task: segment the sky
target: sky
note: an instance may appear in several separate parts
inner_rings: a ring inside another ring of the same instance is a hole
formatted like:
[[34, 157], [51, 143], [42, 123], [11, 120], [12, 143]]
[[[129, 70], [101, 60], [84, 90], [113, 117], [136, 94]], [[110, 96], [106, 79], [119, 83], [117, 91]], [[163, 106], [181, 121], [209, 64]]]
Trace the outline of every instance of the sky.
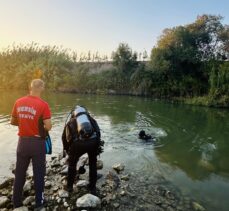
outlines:
[[123, 42], [129, 44], [133, 51], [142, 52], [145, 50], [149, 53], [156, 44], [159, 37], [162, 33], [163, 29], [181, 25], [185, 25], [194, 22], [198, 15], [207, 14], [220, 15], [224, 17], [223, 24], [229, 24], [229, 0], [0, 0], [0, 52], [10, 46], [20, 44], [28, 44], [34, 42], [40, 45], [55, 45], [70, 49], [79, 52], [97, 51], [101, 54], [109, 54], [117, 49], [119, 43]]

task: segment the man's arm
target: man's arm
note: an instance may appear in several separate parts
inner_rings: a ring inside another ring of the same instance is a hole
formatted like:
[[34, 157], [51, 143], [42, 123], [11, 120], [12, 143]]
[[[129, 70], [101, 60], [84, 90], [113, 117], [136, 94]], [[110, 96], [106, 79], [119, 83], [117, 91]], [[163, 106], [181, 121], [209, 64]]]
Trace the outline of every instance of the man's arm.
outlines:
[[15, 117], [11, 116], [10, 123], [11, 125], [18, 126], [18, 119]]
[[52, 127], [51, 119], [46, 119], [44, 120], [43, 121], [45, 130], [48, 131], [50, 131]]

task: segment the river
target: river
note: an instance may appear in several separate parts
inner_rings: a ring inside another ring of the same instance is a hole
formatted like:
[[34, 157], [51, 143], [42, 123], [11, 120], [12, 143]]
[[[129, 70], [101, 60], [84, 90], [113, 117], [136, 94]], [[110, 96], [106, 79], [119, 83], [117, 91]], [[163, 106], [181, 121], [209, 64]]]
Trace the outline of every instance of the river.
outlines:
[[[150, 190], [147, 189], [148, 184], [154, 184], [157, 178], [162, 178], [178, 192], [184, 196], [197, 201], [207, 209], [211, 211], [215, 210], [228, 211], [229, 209], [229, 138], [229, 111], [227, 110], [209, 108], [165, 103], [147, 98], [124, 96], [108, 96], [84, 95], [56, 93], [45, 93], [43, 97], [50, 105], [53, 117], [53, 128], [50, 134], [53, 140], [54, 154], [59, 154], [62, 150], [61, 135], [68, 114], [73, 107], [78, 104], [86, 106], [91, 114], [98, 122], [101, 128], [102, 138], [105, 142], [105, 152], [100, 156], [104, 163], [104, 171], [110, 169], [113, 164], [121, 162], [125, 164], [125, 170], [135, 177], [135, 182], [133, 186], [139, 194], [147, 194]], [[12, 176], [11, 172], [12, 166], [15, 162], [15, 154], [17, 142], [17, 127], [9, 125], [10, 114], [14, 101], [19, 97], [23, 96], [26, 92], [6, 91], [0, 90], [0, 181], [8, 176]], [[155, 141], [146, 142], [138, 139], [138, 132], [142, 129], [156, 137]]]

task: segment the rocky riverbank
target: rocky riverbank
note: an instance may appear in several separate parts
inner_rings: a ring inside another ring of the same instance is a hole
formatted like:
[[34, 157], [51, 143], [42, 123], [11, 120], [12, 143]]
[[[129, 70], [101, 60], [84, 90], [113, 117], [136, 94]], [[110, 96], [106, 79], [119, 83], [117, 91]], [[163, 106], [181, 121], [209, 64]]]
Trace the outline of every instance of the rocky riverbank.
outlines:
[[[204, 211], [205, 208], [190, 198], [184, 196], [170, 184], [165, 181], [161, 178], [156, 179], [154, 184], [148, 182], [147, 178], [141, 177], [132, 172], [126, 172], [124, 164], [114, 164], [106, 173], [102, 174], [98, 171], [97, 194], [97, 196], [89, 194], [87, 187], [88, 181], [88, 160], [86, 156], [83, 156], [78, 163], [78, 167], [86, 163], [86, 174], [80, 174], [75, 183], [73, 192], [69, 193], [63, 188], [66, 183], [66, 179], [67, 167], [66, 163], [67, 159], [60, 156], [53, 156], [47, 163], [47, 170], [45, 180], [45, 194], [47, 201], [47, 206], [43, 210], [51, 211], [56, 210], [140, 210], [169, 211], [181, 210], [189, 211], [193, 210], [198, 211]], [[10, 177], [0, 184], [0, 211], [6, 211], [13, 210], [13, 206], [11, 201], [12, 193], [12, 188], [14, 177]], [[33, 210], [34, 202], [34, 191], [33, 186], [32, 173], [28, 172], [27, 179], [24, 188], [24, 194], [23, 207], [16, 209], [18, 211], [22, 211]], [[97, 166], [98, 170], [103, 168], [103, 162], [98, 159]]]

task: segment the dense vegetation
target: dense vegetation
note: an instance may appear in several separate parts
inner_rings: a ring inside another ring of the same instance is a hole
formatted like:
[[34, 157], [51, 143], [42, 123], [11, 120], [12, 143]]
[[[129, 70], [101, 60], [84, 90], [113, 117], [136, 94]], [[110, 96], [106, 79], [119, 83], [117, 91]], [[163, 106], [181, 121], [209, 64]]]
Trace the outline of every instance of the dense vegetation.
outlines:
[[42, 78], [46, 81], [47, 87], [53, 90], [82, 92], [91, 93], [108, 93], [144, 95], [167, 99], [182, 99], [187, 103], [215, 106], [229, 106], [229, 25], [222, 25], [222, 16], [204, 15], [197, 17], [196, 22], [183, 26], [179, 26], [169, 29], [165, 29], [159, 39], [156, 46], [152, 49], [150, 58], [147, 61], [147, 52], [136, 54], [126, 43], [121, 43], [113, 54], [110, 61], [106, 55], [102, 57], [97, 53], [77, 56], [77, 53], [67, 51], [57, 47], [41, 46], [33, 43], [27, 46], [16, 46], [10, 47], [0, 53], [0, 87], [10, 89], [23, 89], [27, 88], [29, 81], [34, 78]]

